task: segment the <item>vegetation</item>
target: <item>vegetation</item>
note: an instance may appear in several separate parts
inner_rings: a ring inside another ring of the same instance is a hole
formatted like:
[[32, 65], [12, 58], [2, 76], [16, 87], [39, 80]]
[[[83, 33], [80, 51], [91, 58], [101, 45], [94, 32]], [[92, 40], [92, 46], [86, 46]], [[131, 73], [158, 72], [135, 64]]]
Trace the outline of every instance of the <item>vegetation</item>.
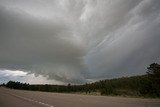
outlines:
[[10, 81], [5, 85], [6, 84], [2, 84], [9, 88], [18, 89], [29, 90], [38, 91], [57, 92], [71, 93], [76, 92], [85, 92], [87, 95], [87, 93], [98, 92], [102, 94], [100, 95], [115, 95], [130, 96], [134, 96], [153, 97], [160, 97], [160, 65], [156, 63], [152, 63], [147, 69], [147, 74], [145, 75], [139, 76], [125, 77], [114, 79], [107, 80], [103, 80], [93, 83], [81, 85], [74, 85], [68, 84], [67, 86], [65, 85], [47, 85], [49, 84], [41, 85], [31, 85], [24, 83]]

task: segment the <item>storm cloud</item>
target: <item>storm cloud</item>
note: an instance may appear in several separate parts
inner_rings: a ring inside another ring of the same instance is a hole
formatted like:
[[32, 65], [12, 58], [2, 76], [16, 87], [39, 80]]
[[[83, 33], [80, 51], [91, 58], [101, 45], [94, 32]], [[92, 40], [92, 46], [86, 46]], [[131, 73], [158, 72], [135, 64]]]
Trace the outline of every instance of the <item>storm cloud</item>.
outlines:
[[95, 80], [125, 76], [144, 74], [147, 66], [153, 62], [160, 62], [160, 30], [160, 1], [156, 0], [82, 0], [18, 0], [1, 0], [0, 3], [0, 70], [11, 70], [14, 72], [18, 70], [26, 72], [29, 75], [33, 74], [36, 76], [41, 76], [45, 77], [49, 80], [53, 80], [65, 83], [84, 83], [90, 80]]

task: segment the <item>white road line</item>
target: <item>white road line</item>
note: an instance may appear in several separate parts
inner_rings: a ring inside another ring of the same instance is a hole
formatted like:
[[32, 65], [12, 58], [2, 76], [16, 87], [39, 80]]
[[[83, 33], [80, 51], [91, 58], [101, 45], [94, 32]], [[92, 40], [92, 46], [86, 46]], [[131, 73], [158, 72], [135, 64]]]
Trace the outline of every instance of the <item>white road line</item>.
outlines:
[[23, 99], [27, 101], [33, 102], [43, 105], [47, 107], [54, 107], [54, 106], [49, 104], [38, 101], [28, 98], [20, 96], [13, 94], [9, 93], [10, 95]]

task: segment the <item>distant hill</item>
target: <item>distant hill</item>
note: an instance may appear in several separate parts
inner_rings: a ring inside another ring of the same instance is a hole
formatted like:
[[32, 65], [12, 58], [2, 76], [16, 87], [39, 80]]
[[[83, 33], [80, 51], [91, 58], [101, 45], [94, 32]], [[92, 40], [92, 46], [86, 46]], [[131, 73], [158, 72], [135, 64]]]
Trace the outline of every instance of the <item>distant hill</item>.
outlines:
[[49, 84], [41, 85], [31, 85], [26, 83], [22, 83], [18, 82], [10, 81], [6, 84], [3, 84], [3, 86], [5, 86], [9, 88], [18, 89], [28, 90], [37, 91], [55, 92], [68, 93], [84, 93], [88, 94], [93, 93], [99, 93], [102, 95], [106, 95], [131, 96], [138, 97], [136, 96], [149, 97], [160, 97], [160, 65], [155, 63], [152, 63], [149, 68], [148, 66], [148, 71], [146, 75], [137, 76], [125, 77], [113, 79], [108, 79], [99, 81], [92, 83], [81, 85], [70, 85], [72, 84], [64, 85], [47, 85]]

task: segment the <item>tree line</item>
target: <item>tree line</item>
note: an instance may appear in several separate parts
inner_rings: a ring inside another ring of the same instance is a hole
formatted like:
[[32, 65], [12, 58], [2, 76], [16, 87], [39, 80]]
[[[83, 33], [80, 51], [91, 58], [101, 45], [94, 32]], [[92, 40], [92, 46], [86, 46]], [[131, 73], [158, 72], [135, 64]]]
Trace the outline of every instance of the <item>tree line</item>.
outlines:
[[102, 95], [111, 95], [134, 96], [153, 97], [160, 97], [160, 65], [156, 63], [152, 63], [147, 69], [146, 75], [127, 77], [125, 77], [113, 79], [102, 80], [92, 83], [90, 83], [82, 85], [70, 85], [72, 84], [64, 85], [51, 85], [47, 84], [43, 85], [31, 85], [26, 83], [22, 83], [13, 81], [9, 81], [7, 84], [3, 84], [3, 86], [5, 86], [9, 88], [15, 89], [28, 90], [36, 91], [55, 92], [66, 93], [81, 92], [88, 93], [97, 92], [101, 94]]

